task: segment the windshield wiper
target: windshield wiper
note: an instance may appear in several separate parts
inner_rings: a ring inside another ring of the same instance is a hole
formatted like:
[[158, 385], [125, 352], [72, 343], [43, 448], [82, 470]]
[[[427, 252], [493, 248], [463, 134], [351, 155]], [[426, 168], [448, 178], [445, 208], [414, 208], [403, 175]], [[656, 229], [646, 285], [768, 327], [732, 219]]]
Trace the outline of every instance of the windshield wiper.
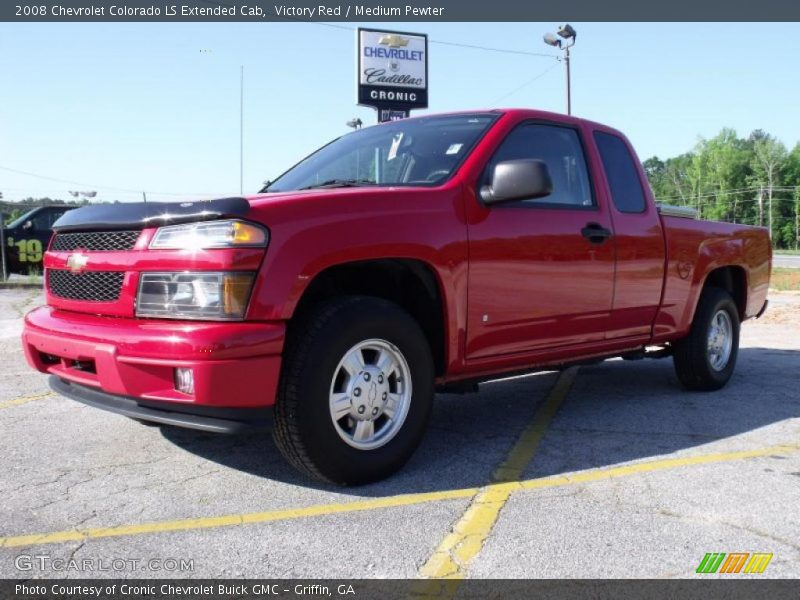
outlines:
[[363, 179], [331, 179], [320, 183], [298, 188], [300, 190], [305, 190], [318, 188], [348, 187], [355, 187], [371, 185], [376, 185], [375, 181]]

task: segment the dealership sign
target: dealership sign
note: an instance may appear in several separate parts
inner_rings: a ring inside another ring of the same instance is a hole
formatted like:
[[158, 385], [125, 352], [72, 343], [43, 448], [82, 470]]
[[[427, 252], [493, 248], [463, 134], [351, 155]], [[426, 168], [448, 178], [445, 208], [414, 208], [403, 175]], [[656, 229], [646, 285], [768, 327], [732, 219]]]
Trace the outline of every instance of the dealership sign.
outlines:
[[427, 77], [428, 55], [428, 35], [358, 28], [358, 53], [358, 104], [377, 108], [380, 121], [395, 119], [399, 116], [408, 116], [410, 109], [428, 108], [428, 81]]

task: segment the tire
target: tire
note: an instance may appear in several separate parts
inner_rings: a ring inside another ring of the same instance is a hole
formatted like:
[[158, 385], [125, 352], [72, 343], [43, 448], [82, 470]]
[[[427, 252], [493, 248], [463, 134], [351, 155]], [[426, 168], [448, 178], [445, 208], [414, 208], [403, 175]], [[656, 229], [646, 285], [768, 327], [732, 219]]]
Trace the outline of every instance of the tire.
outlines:
[[[702, 292], [696, 311], [689, 335], [674, 345], [673, 360], [676, 374], [682, 385], [689, 390], [708, 391], [718, 390], [725, 386], [734, 372], [739, 346], [740, 323], [738, 309], [731, 295], [725, 290], [710, 286]], [[715, 327], [720, 335], [713, 340], [710, 339]]]
[[430, 415], [434, 393], [434, 371], [431, 350], [418, 323], [397, 305], [378, 298], [350, 296], [323, 303], [306, 316], [288, 338], [279, 392], [275, 407], [274, 439], [280, 451], [293, 466], [311, 478], [340, 485], [358, 485], [380, 480], [399, 470], [411, 456], [421, 441]]

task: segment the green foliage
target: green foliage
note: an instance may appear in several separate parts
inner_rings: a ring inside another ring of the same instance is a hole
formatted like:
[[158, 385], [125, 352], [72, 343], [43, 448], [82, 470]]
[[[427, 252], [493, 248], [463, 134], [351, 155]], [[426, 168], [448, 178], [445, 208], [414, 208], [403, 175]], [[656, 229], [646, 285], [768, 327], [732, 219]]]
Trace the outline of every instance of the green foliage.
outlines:
[[775, 137], [761, 130], [755, 130], [746, 138], [740, 138], [733, 129], [725, 128], [716, 136], [710, 139], [701, 138], [691, 152], [664, 160], [654, 157], [644, 161], [643, 165], [656, 198], [660, 202], [695, 207], [702, 218], [769, 227], [771, 222], [773, 244], [776, 248], [797, 249], [800, 223], [797, 216], [800, 209], [800, 144], [796, 145], [791, 152]]

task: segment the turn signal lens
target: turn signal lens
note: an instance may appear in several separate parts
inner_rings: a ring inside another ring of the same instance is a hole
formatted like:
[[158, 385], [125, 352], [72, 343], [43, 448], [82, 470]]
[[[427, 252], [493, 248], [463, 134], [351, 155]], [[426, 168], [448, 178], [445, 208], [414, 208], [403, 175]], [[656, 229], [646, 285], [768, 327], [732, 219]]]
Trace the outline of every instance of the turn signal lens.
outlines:
[[222, 296], [224, 313], [231, 315], [243, 315], [246, 308], [249, 297], [253, 279], [251, 274], [244, 274], [228, 273], [223, 278], [223, 292]]
[[232, 221], [233, 231], [233, 245], [243, 245], [262, 246], [266, 244], [266, 233], [264, 229], [253, 224], [240, 221]]

